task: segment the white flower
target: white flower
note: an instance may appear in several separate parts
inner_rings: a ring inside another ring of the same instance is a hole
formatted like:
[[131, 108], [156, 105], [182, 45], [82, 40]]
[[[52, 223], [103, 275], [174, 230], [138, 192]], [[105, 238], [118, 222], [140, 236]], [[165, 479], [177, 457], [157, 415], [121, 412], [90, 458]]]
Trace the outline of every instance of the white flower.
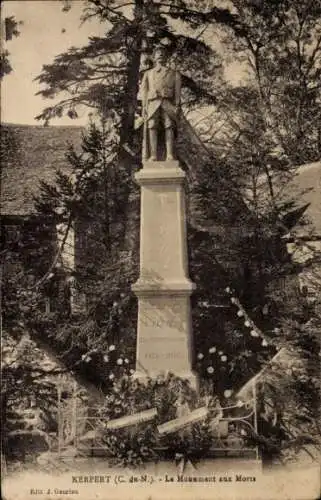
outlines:
[[227, 361], [227, 357], [228, 356], [225, 355], [221, 356], [221, 360], [222, 362], [226, 362]]
[[224, 397], [227, 398], [231, 397], [231, 396], [233, 392], [232, 390], [225, 390], [224, 393]]
[[81, 358], [83, 360], [85, 360], [87, 356], [86, 354], [83, 354]]
[[204, 356], [202, 353], [199, 353], [197, 356], [198, 359], [201, 360], [205, 357]]
[[247, 319], [244, 323], [244, 324], [246, 327], [250, 327], [251, 326], [249, 321]]
[[229, 287], [226, 287], [225, 289], [226, 293], [230, 293], [230, 291], [231, 291]]
[[130, 374], [134, 374], [134, 370], [132, 369], [130, 369]]
[[253, 337], [259, 337], [259, 334], [255, 331], [257, 330], [252, 329], [254, 330], [251, 330], [250, 335]]
[[223, 351], [219, 350], [221, 351], [218, 351], [218, 354], [221, 355], [223, 354]]
[[207, 372], [210, 374], [214, 373], [214, 368], [212, 366], [208, 366], [210, 367], [207, 367]]
[[216, 352], [216, 347], [212, 346], [214, 347], [209, 348], [209, 353], [212, 354]]
[[123, 360], [124, 359], [121, 358], [117, 359], [116, 363], [119, 365], [122, 365], [123, 364]]
[[244, 406], [244, 402], [240, 400], [238, 400], [236, 404], [237, 407], [243, 407]]
[[83, 360], [87, 363], [91, 361], [91, 358], [92, 357], [88, 356]]
[[109, 351], [114, 351], [115, 349], [115, 345], [110, 345], [109, 347]]
[[231, 297], [231, 299], [230, 299], [233, 304], [236, 304], [237, 301], [235, 297]]
[[115, 377], [113, 373], [110, 373], [109, 378], [111, 380], [113, 380]]
[[243, 429], [241, 429], [240, 433], [242, 433], [240, 434], [244, 436], [247, 435], [246, 431]]
[[240, 309], [237, 313], [238, 318], [239, 317], [242, 317], [243, 315], [243, 313]]
[[264, 346], [268, 346], [268, 343], [264, 338], [261, 345]]
[[124, 361], [127, 365], [129, 362], [130, 361], [126, 358], [125, 357]]

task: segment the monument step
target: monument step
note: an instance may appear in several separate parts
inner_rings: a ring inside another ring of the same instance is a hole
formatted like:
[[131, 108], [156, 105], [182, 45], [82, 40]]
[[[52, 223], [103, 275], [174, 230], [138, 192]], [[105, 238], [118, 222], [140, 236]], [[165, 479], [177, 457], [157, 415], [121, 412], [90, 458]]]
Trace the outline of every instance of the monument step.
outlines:
[[[138, 184], [143, 186], [146, 184], [171, 184], [182, 183], [185, 179], [186, 175], [184, 171], [180, 168], [178, 162], [148, 162], [141, 170], [135, 173], [135, 179]], [[170, 163], [170, 165], [166, 164]]]

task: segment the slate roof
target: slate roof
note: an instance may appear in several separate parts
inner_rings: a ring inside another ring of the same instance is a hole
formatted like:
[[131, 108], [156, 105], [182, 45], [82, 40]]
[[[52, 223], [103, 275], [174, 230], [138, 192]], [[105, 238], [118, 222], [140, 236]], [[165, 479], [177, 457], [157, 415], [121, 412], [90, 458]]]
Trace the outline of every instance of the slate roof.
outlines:
[[42, 126], [7, 124], [1, 124], [1, 195], [0, 214], [5, 215], [31, 215], [34, 211], [34, 205], [33, 196], [38, 193], [40, 179], [49, 182], [54, 181], [56, 168], [68, 173], [69, 169], [65, 156], [69, 143], [73, 143], [77, 150], [80, 146], [84, 128], [77, 126]]
[[[296, 238], [321, 238], [321, 161], [306, 164], [296, 167], [294, 175], [287, 181], [283, 174], [272, 176], [272, 181], [275, 197], [283, 202], [295, 200], [295, 209], [300, 216], [294, 226], [289, 225], [289, 236]], [[271, 197], [266, 175], [259, 175], [256, 180], [256, 192], [261, 211], [271, 203]], [[250, 186], [246, 185], [244, 191], [244, 199], [250, 208], [253, 207], [253, 192]]]

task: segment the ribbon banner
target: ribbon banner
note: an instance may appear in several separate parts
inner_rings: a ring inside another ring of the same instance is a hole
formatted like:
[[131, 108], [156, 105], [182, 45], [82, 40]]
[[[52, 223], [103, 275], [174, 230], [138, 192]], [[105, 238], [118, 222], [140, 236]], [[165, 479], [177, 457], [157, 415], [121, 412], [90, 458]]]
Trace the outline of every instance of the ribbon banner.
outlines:
[[154, 419], [157, 415], [157, 408], [152, 409], [148, 410], [142, 412], [112, 420], [106, 423], [106, 428], [109, 430], [114, 430], [119, 429], [149, 421]]
[[208, 416], [208, 407], [203, 407], [193, 411], [189, 415], [179, 418], [178, 418], [160, 425], [157, 428], [160, 435], [169, 434], [177, 431], [178, 430], [182, 429], [187, 426], [200, 421], [204, 419]]

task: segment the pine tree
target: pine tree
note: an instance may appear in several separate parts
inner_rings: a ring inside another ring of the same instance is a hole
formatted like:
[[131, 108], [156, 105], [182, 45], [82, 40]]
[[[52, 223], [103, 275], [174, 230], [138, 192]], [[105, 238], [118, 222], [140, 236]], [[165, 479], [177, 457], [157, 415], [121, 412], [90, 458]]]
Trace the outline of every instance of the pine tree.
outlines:
[[[36, 338], [46, 329], [48, 342], [59, 351], [68, 367], [75, 370], [102, 388], [110, 383], [108, 377], [108, 366], [104, 361], [109, 352], [109, 346], [117, 344], [126, 358], [133, 358], [135, 336], [136, 304], [129, 285], [134, 282], [138, 256], [138, 248], [133, 256], [123, 250], [122, 238], [119, 234], [124, 218], [123, 206], [119, 202], [122, 197], [123, 182], [118, 167], [118, 141], [108, 120], [103, 120], [99, 126], [92, 122], [83, 138], [80, 154], [71, 147], [66, 156], [70, 165], [71, 175], [67, 176], [58, 171], [55, 185], [43, 183], [36, 205], [39, 212], [64, 225], [64, 233], [58, 236], [58, 252], [60, 251], [69, 228], [74, 229], [77, 236], [76, 265], [73, 275], [77, 288], [76, 293], [86, 296], [86, 310], [79, 314], [66, 315], [53, 313], [48, 315], [38, 315], [37, 320], [33, 322], [33, 332]], [[59, 279], [59, 266], [53, 266], [50, 281]], [[133, 236], [136, 242], [139, 231], [137, 226]], [[131, 202], [137, 203], [138, 197]]]

